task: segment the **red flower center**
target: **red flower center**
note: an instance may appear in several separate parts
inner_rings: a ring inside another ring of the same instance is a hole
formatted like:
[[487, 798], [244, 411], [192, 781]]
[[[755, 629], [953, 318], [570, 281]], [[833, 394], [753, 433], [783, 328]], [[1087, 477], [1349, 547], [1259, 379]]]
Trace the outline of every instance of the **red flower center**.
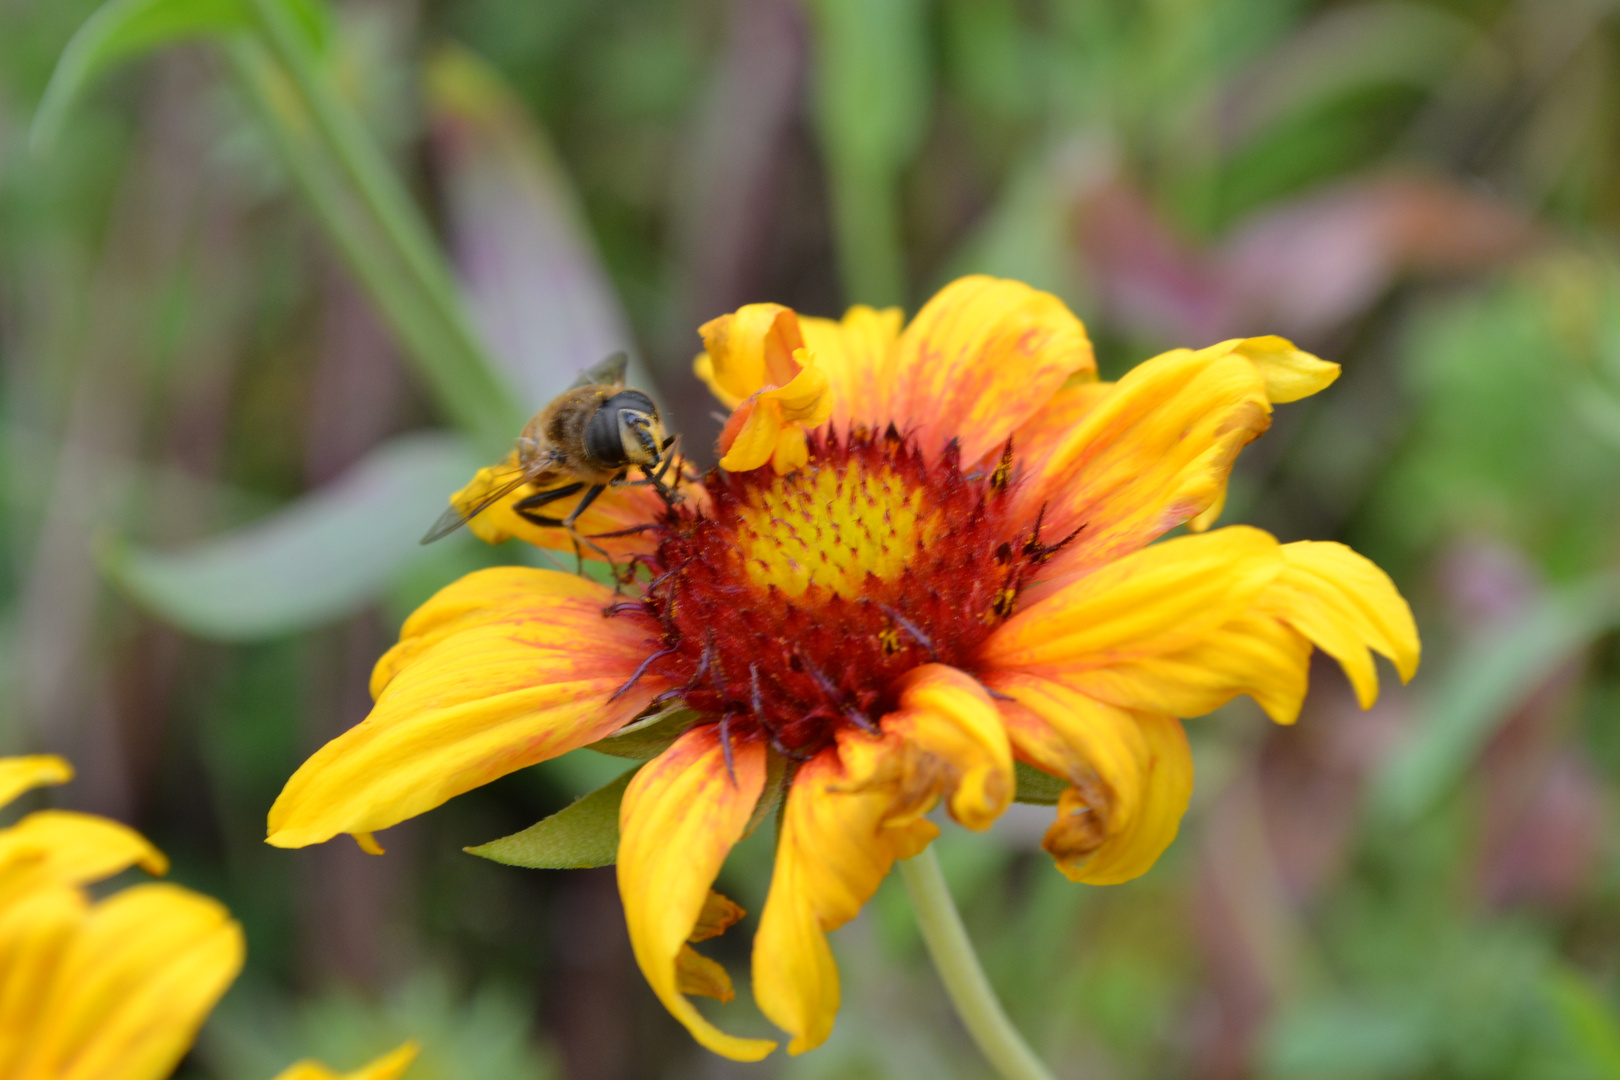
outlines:
[[803, 758], [828, 744], [839, 727], [849, 725], [875, 730], [875, 720], [894, 705], [888, 689], [899, 675], [929, 661], [965, 667], [984, 638], [1009, 615], [1033, 568], [1061, 545], [1042, 543], [1038, 523], [1011, 522], [1011, 450], [993, 467], [964, 474], [954, 443], [933, 463], [891, 427], [885, 434], [858, 431], [844, 442], [829, 434], [812, 434], [808, 466], [782, 477], [767, 467], [739, 474], [711, 473], [705, 481], [713, 506], [706, 515], [682, 510], [665, 519], [655, 561], [659, 572], [638, 604], [662, 626], [662, 649], [649, 668], [668, 679], [688, 705], [725, 725], [732, 738], [763, 733], [781, 752]]

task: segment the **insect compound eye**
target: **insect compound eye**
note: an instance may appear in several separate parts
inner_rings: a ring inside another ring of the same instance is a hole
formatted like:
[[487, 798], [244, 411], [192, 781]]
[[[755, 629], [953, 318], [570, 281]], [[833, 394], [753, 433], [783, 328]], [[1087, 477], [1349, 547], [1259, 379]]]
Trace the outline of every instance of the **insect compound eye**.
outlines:
[[590, 420], [585, 433], [585, 449], [590, 457], [608, 467], [647, 463], [657, 458], [655, 441], [649, 452], [647, 428], [657, 423], [657, 408], [646, 394], [635, 390], [622, 390], [605, 400]]

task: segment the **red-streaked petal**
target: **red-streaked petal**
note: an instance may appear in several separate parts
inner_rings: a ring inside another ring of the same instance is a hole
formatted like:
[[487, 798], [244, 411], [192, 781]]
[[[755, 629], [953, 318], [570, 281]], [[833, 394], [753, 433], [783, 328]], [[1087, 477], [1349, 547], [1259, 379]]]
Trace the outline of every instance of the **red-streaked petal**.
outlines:
[[815, 355], [817, 364], [829, 380], [830, 422], [842, 437], [853, 425], [882, 426], [895, 416], [894, 404], [896, 348], [904, 318], [899, 308], [877, 310], [861, 305], [850, 308], [841, 321], [809, 317], [799, 319], [806, 347]]
[[681, 992], [678, 960], [705, 908], [713, 882], [728, 851], [743, 835], [765, 782], [765, 749], [758, 740], [733, 746], [733, 779], [728, 773], [717, 725], [705, 724], [689, 731], [633, 777], [621, 805], [617, 875], [631, 941], [638, 964], [659, 999], [702, 1045], [719, 1054], [740, 1061], [757, 1061], [776, 1047], [773, 1041], [729, 1036], [709, 1023]]
[[1226, 352], [1177, 350], [1137, 365], [1056, 446], [1037, 457], [1038, 470], [1026, 470], [1017, 494], [1025, 517], [1044, 507], [1043, 536], [1051, 543], [1080, 531], [1048, 564], [1047, 575], [1054, 579], [1087, 572], [1137, 550], [1169, 530], [1199, 515], [1223, 494], [1232, 463], [1240, 449], [1269, 426], [1271, 409], [1262, 376], [1253, 364], [1227, 347]]
[[827, 748], [798, 770], [785, 804], [772, 883], [754, 945], [752, 972], [756, 1002], [769, 1019], [792, 1036], [788, 1051], [794, 1055], [818, 1046], [830, 1035], [840, 1002], [839, 978], [825, 934], [851, 920], [878, 886], [896, 858], [909, 858], [922, 850], [938, 831], [932, 823], [908, 813], [894, 819], [898, 793], [891, 787], [866, 785], [857, 778], [878, 771], [871, 758], [901, 752], [902, 740], [893, 735], [881, 739], [845, 731], [836, 747]]
[[934, 295], [903, 333], [897, 345], [892, 406], [895, 425], [916, 435], [925, 455], [935, 455], [954, 439], [959, 442], [963, 460], [971, 462], [1000, 447], [1016, 429], [1036, 414], [1072, 374], [1095, 371], [1092, 349], [1082, 324], [1058, 298], [1014, 281], [977, 276], [961, 278]]
[[521, 567], [498, 567], [471, 574], [441, 591], [407, 620], [399, 643], [379, 660], [372, 683], [377, 702], [369, 718], [319, 749], [291, 778], [269, 813], [270, 844], [292, 848], [320, 842], [342, 832], [367, 834], [420, 814], [467, 790], [604, 737], [638, 714], [664, 686], [651, 674], [619, 694], [655, 646], [656, 627], [634, 616], [604, 617], [604, 609], [616, 600], [611, 590], [575, 576]]

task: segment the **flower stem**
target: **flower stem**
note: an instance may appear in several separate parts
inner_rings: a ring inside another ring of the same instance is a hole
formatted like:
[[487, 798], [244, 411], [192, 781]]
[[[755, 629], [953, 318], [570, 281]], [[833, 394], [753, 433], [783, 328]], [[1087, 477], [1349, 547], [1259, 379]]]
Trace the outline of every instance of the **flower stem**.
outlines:
[[1004, 1080], [1053, 1080], [1050, 1074], [1009, 1020], [986, 977], [952, 899], [932, 846], [899, 864], [930, 956], [962, 1021], [983, 1054]]

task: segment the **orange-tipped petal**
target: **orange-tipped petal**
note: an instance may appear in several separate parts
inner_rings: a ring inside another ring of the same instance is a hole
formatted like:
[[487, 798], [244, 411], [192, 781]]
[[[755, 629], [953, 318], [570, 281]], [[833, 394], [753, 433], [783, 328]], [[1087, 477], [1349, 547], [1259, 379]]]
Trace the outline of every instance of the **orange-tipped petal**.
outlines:
[[766, 758], [763, 744], [757, 740], [734, 746], [730, 773], [716, 725], [706, 724], [690, 730], [632, 778], [621, 804], [617, 876], [634, 954], [649, 984], [666, 1007], [708, 1049], [735, 1060], [757, 1061], [776, 1047], [773, 1041], [730, 1036], [709, 1023], [683, 994], [680, 958], [706, 909], [711, 886], [727, 853], [743, 834], [765, 784]]
[[1017, 494], [1024, 513], [1031, 517], [1044, 505], [1043, 534], [1059, 539], [1081, 530], [1046, 566], [1049, 578], [1086, 573], [1143, 547], [1167, 531], [1200, 515], [1222, 497], [1236, 453], [1269, 426], [1271, 408], [1260, 371], [1228, 345], [1223, 350], [1175, 350], [1140, 364], [1116, 384], [1055, 447], [1042, 447], [1037, 470], [1026, 470]]
[[881, 427], [895, 417], [894, 405], [896, 349], [904, 318], [900, 308], [877, 310], [859, 304], [849, 309], [840, 321], [802, 316], [799, 321], [805, 344], [828, 379], [829, 422], [843, 435], [854, 425]]
[[740, 406], [722, 432], [721, 443], [723, 455], [719, 463], [721, 468], [731, 472], [744, 472], [759, 468], [772, 460], [784, 428], [780, 402], [759, 395]]
[[26, 1033], [10, 1076], [33, 1077], [117, 1078], [121, 1080], [157, 1080], [168, 1075], [193, 1042], [198, 1027], [241, 968], [245, 952], [242, 930], [220, 903], [171, 884], [135, 885], [92, 907], [60, 949], [49, 980], [40, 989], [35, 1020]]
[[786, 386], [799, 371], [793, 354], [806, 345], [795, 311], [778, 304], [760, 303], [747, 305], [734, 312], [714, 319], [699, 328], [706, 350], [695, 364], [695, 369], [726, 404], [733, 408], [765, 386]]
[[900, 429], [915, 433], [925, 454], [933, 455], [956, 439], [964, 461], [972, 461], [1000, 447], [1015, 430], [1035, 415], [1072, 374], [1095, 372], [1092, 348], [1081, 323], [1058, 298], [1018, 282], [971, 275], [949, 284], [929, 301], [903, 333], [896, 347], [891, 417], [871, 417], [879, 426], [891, 418]]
[[419, 1055], [420, 1045], [414, 1041], [409, 1041], [394, 1050], [351, 1072], [339, 1073], [320, 1062], [311, 1060], [300, 1061], [277, 1075], [275, 1080], [395, 1080], [404, 1073]]
[[25, 792], [37, 787], [65, 783], [73, 778], [73, 769], [65, 759], [54, 755], [37, 755], [0, 758], [0, 807], [7, 805]]
[[872, 757], [902, 753], [902, 740], [894, 735], [878, 738], [845, 731], [836, 747], [828, 748], [798, 770], [784, 805], [773, 878], [754, 946], [752, 970], [756, 1002], [769, 1019], [792, 1036], [788, 1051], [795, 1055], [818, 1046], [830, 1035], [840, 1002], [839, 977], [826, 935], [855, 916], [898, 858], [907, 858], [920, 852], [939, 831], [931, 822], [908, 812], [894, 813], [906, 795], [889, 786], [873, 786], [860, 779], [876, 773]]
[[611, 590], [573, 575], [519, 567], [499, 567], [472, 573], [438, 593], [406, 621], [399, 643], [379, 660], [371, 685], [378, 701], [369, 718], [325, 745], [294, 774], [269, 812], [270, 844], [298, 848], [343, 833], [368, 834], [424, 812], [469, 789], [607, 736], [639, 713], [664, 685], [651, 673], [627, 685], [655, 646], [656, 626], [633, 615], [607, 618], [603, 611], [616, 600]]

